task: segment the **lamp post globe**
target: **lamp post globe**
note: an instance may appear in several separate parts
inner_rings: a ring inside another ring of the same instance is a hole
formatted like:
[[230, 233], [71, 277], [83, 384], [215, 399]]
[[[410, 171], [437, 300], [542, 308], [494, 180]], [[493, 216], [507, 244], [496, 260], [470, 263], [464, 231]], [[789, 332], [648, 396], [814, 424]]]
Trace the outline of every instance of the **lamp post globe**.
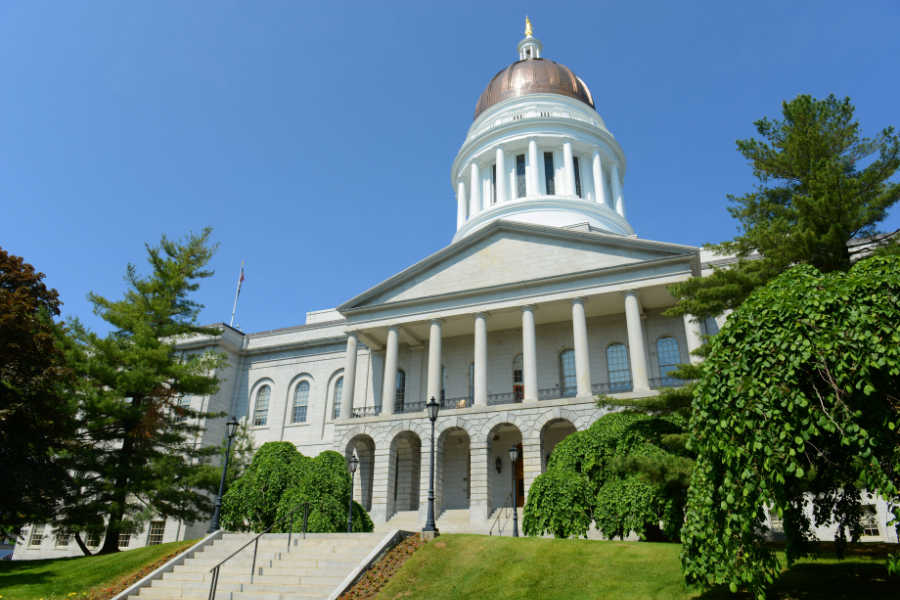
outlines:
[[213, 533], [219, 529], [220, 515], [226, 477], [230, 455], [230, 451], [232, 443], [237, 431], [239, 424], [236, 418], [234, 416], [226, 423], [225, 428], [227, 439], [227, 443], [224, 463], [218, 492], [214, 507], [214, 511], [208, 533]]
[[435, 424], [437, 419], [440, 406], [434, 397], [431, 397], [426, 404], [426, 411], [431, 424], [431, 442], [430, 462], [429, 485], [427, 514], [427, 518], [425, 526], [423, 530], [427, 537], [437, 535], [438, 531], [436, 527], [434, 515], [434, 481], [435, 459], [435, 442], [434, 438]]
[[350, 496], [348, 502], [348, 509], [347, 530], [348, 534], [352, 532], [352, 516], [353, 494], [354, 476], [360, 462], [358, 458], [355, 449], [349, 461], [349, 469], [351, 476]]
[[518, 446], [512, 446], [509, 450], [509, 456], [511, 464], [512, 488], [512, 502], [513, 524], [513, 537], [518, 537], [517, 499], [516, 463], [519, 458]]

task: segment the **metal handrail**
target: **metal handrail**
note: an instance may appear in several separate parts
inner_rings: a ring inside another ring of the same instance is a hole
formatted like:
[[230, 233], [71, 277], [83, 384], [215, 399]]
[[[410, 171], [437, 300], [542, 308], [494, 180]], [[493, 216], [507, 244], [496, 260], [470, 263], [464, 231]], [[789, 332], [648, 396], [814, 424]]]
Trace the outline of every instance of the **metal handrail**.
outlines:
[[[250, 574], [250, 583], [253, 583], [254, 578], [259, 539], [264, 535], [271, 532], [277, 523], [271, 526], [240, 547], [210, 569], [212, 575], [210, 585], [209, 600], [215, 600], [216, 592], [220, 569], [223, 564], [252, 544], [254, 545], [253, 556]], [[290, 549], [291, 531], [293, 527], [293, 521], [297, 511], [302, 507], [305, 508], [304, 517], [303, 534], [305, 538], [308, 519], [309, 503], [307, 502], [293, 510], [290, 515], [290, 526], [288, 534], [288, 553]]]
[[[496, 526], [497, 527], [498, 535], [502, 535], [503, 530], [510, 517], [508, 512], [512, 503], [512, 492], [510, 492], [507, 497], [507, 501], [498, 511], [489, 530], [489, 535], [493, 536], [493, 532]], [[501, 518], [505, 513], [506, 519], [501, 522]]]

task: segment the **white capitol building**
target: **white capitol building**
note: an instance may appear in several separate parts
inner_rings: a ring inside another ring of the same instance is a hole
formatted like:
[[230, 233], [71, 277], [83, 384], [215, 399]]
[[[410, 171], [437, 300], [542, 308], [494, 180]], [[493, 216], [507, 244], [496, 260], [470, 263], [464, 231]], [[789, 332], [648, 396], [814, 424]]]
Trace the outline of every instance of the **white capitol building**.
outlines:
[[[227, 366], [217, 373], [222, 385], [216, 396], [191, 398], [193, 408], [248, 419], [255, 445], [284, 439], [309, 456], [328, 449], [360, 457], [354, 493], [378, 527], [421, 528], [425, 521], [431, 424], [423, 408], [431, 396], [442, 403], [436, 424], [435, 503], [438, 529], [488, 532], [495, 511], [511, 502], [512, 478], [509, 448], [519, 446], [517, 505], [521, 506], [555, 445], [570, 433], [584, 429], [604, 413], [593, 400], [598, 393], [637, 398], [656, 394], [656, 388], [679, 383], [666, 377], [675, 365], [697, 359], [689, 353], [702, 344], [702, 333], [716, 333], [717, 323], [662, 315], [675, 302], [666, 287], [711, 269], [710, 257], [695, 247], [640, 239], [626, 218], [625, 154], [596, 111], [588, 85], [566, 67], [547, 58], [529, 26], [518, 46], [518, 59], [495, 75], [478, 100], [473, 121], [450, 170], [456, 198], [456, 234], [447, 246], [333, 309], [310, 312], [304, 324], [250, 335], [224, 325], [220, 339], [198, 338], [182, 345], [186, 350], [212, 348], [227, 355]], [[184, 524], [171, 520], [154, 522], [128, 546], [202, 536], [209, 523]], [[74, 543], [58, 549], [47, 539], [30, 546], [27, 539], [16, 548], [17, 559], [79, 553]], [[201, 444], [220, 445], [226, 417], [207, 423]], [[876, 539], [888, 539], [884, 502], [874, 500]]]

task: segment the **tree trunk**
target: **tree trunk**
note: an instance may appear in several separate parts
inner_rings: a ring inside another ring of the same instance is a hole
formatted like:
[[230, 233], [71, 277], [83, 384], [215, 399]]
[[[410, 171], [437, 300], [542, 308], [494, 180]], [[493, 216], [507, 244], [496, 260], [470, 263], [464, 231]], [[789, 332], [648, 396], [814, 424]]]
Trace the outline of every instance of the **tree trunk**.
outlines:
[[97, 554], [105, 554], [118, 552], [119, 535], [122, 529], [122, 522], [125, 512], [125, 504], [127, 500], [128, 492], [129, 475], [131, 467], [131, 458], [134, 442], [132, 436], [126, 434], [119, 452], [119, 459], [118, 474], [115, 484], [116, 493], [113, 502], [114, 510], [109, 513], [106, 533], [103, 545]]
[[80, 533], [75, 533], [74, 536], [76, 543], [85, 556], [90, 556], [91, 552], [82, 540]]

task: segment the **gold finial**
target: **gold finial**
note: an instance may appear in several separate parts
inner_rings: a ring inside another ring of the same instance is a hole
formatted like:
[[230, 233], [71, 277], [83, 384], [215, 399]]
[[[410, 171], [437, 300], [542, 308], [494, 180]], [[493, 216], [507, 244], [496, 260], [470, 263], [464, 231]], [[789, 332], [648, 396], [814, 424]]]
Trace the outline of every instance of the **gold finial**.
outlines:
[[531, 37], [533, 36], [533, 32], [532, 25], [528, 16], [526, 14], [525, 21], [525, 29], [524, 33], [526, 37]]

